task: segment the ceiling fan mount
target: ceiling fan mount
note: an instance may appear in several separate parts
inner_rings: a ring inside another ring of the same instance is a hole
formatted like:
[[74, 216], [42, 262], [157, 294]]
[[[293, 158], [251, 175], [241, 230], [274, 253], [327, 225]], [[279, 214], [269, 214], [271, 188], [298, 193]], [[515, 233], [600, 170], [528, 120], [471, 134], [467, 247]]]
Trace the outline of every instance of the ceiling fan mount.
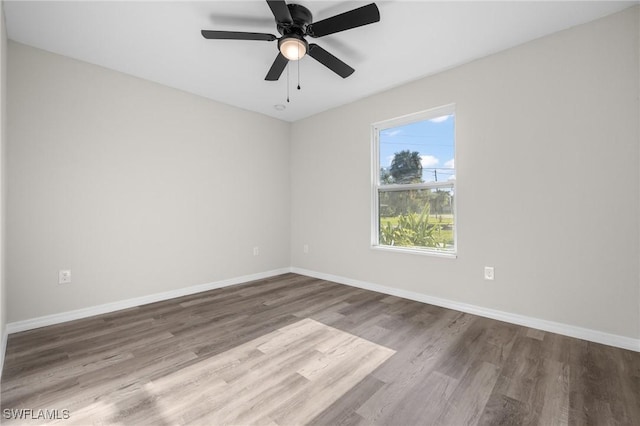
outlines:
[[277, 29], [280, 34], [284, 36], [288, 35], [292, 33], [302, 36], [304, 36], [307, 29], [308, 25], [312, 23], [313, 17], [311, 12], [305, 7], [291, 2], [287, 7], [293, 21], [289, 24], [276, 21], [277, 23]]
[[202, 30], [201, 34], [207, 39], [253, 40], [266, 41], [278, 40], [278, 54], [264, 80], [277, 81], [290, 60], [299, 60], [308, 54], [316, 60], [343, 78], [349, 77], [355, 70], [345, 63], [315, 43], [308, 43], [305, 36], [317, 38], [377, 22], [381, 19], [375, 2], [314, 23], [312, 13], [305, 7], [298, 4], [287, 4], [284, 0], [266, 1], [275, 19], [277, 30], [281, 37], [266, 33], [259, 33], [211, 30]]

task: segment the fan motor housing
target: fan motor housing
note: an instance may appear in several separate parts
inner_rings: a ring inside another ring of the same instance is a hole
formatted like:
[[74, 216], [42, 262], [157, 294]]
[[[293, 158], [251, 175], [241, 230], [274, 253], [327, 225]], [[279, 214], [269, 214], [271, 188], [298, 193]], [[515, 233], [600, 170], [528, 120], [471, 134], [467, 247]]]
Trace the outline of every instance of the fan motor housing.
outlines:
[[312, 13], [306, 7], [296, 4], [290, 3], [292, 4], [287, 4], [293, 23], [289, 25], [284, 25], [278, 21], [277, 26], [277, 30], [281, 35], [296, 34], [302, 36], [305, 34], [307, 26], [312, 22], [313, 18]]

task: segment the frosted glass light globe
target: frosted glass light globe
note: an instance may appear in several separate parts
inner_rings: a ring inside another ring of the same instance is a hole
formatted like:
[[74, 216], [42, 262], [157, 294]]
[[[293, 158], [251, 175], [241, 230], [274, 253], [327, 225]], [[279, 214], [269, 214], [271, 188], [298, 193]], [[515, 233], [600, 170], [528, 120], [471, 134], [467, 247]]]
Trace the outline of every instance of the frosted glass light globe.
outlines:
[[289, 60], [298, 60], [305, 56], [306, 52], [306, 47], [304, 43], [300, 40], [296, 38], [289, 38], [282, 41], [279, 47], [281, 52], [283, 56]]

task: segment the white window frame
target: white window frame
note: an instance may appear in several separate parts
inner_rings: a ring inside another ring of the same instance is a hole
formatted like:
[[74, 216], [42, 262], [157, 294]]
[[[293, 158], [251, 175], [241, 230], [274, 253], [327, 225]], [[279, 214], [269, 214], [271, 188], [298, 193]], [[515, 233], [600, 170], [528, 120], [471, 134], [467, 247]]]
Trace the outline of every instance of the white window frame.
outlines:
[[[458, 250], [457, 234], [457, 204], [458, 195], [455, 191], [457, 184], [457, 154], [456, 131], [454, 126], [454, 162], [456, 169], [456, 180], [440, 182], [429, 182], [409, 184], [402, 184], [380, 185], [380, 143], [379, 136], [381, 131], [420, 121], [425, 121], [446, 115], [454, 115], [455, 120], [455, 103], [443, 106], [371, 124], [372, 135], [371, 164], [372, 193], [371, 200], [371, 249], [444, 257], [449, 258], [456, 258]], [[454, 251], [445, 251], [427, 247], [409, 247], [381, 245], [379, 241], [379, 193], [382, 186], [384, 191], [401, 191], [422, 189], [427, 190], [446, 187], [451, 188], [455, 194], [453, 205], [453, 227]]]

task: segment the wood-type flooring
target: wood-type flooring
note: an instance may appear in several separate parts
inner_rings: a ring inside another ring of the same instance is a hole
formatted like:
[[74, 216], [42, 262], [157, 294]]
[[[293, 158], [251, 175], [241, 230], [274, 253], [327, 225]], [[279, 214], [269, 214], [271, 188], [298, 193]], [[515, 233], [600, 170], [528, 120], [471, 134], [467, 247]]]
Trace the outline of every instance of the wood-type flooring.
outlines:
[[284, 275], [11, 335], [8, 342], [0, 392], [2, 424], [86, 424], [165, 425], [185, 424], [212, 425], [407, 425], [640, 425], [640, 353], [606, 346], [299, 275]]

